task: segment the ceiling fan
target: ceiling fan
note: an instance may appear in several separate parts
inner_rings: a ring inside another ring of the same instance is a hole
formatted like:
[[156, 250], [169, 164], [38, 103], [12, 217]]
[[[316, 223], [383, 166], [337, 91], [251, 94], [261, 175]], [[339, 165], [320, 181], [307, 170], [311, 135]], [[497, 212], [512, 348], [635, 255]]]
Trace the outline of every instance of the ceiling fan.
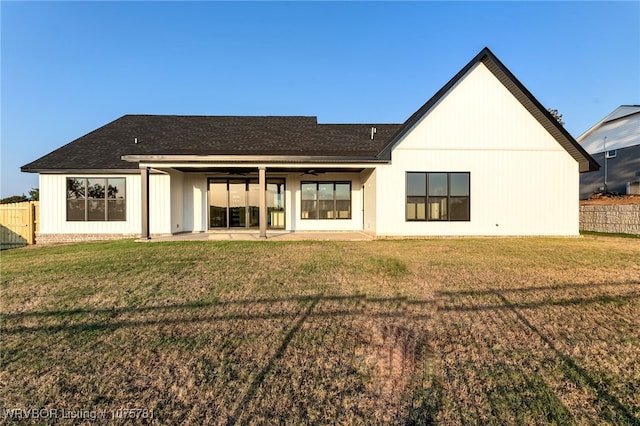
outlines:
[[314, 169], [310, 169], [306, 171], [305, 171], [300, 174], [300, 176], [309, 175], [317, 176], [321, 173], [324, 173], [322, 172], [318, 172], [318, 171]]

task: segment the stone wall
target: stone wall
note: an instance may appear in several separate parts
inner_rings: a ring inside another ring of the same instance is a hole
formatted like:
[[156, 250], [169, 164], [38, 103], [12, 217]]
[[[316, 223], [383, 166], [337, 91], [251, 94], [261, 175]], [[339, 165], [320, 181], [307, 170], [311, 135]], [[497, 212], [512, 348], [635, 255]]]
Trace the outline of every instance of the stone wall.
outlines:
[[640, 235], [640, 205], [612, 205], [608, 206], [602, 205], [586, 205], [580, 207], [580, 231], [592, 231], [610, 233], [619, 233]]

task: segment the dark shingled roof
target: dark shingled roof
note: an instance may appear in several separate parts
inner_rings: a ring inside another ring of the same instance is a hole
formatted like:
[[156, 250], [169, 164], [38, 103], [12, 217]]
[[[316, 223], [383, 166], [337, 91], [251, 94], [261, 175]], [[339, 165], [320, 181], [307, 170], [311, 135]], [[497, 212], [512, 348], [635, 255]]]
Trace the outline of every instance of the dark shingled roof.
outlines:
[[[126, 115], [20, 168], [26, 172], [89, 169], [138, 169], [137, 163], [121, 160], [122, 155], [179, 155], [298, 156], [343, 157], [372, 159], [384, 148], [393, 134], [400, 128], [400, 124], [317, 124], [317, 117], [285, 116], [184, 116], [162, 115]], [[371, 140], [371, 127], [376, 127], [377, 132]], [[139, 144], [134, 143], [136, 137]]]

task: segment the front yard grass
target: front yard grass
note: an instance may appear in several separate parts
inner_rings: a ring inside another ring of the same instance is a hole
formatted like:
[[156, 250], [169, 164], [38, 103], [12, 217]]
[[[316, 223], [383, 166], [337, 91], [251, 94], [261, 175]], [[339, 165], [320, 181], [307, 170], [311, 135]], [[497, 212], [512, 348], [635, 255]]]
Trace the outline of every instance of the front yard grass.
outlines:
[[[362, 242], [177, 242], [144, 244], [128, 241], [25, 248], [1, 253], [0, 421], [9, 421], [6, 410], [39, 408], [114, 412], [125, 407], [153, 410], [153, 419], [138, 419], [135, 423], [176, 424], [433, 424], [640, 424], [640, 240], [585, 235], [580, 238], [464, 239], [400, 240]], [[109, 424], [130, 424], [131, 420], [115, 419]]]

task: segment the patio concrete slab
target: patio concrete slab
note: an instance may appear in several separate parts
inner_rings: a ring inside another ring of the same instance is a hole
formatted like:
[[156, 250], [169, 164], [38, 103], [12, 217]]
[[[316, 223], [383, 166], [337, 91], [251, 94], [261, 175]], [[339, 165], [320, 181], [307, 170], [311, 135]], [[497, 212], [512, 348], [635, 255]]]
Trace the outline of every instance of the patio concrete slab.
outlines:
[[146, 241], [151, 242], [174, 241], [227, 241], [231, 240], [242, 241], [343, 241], [366, 241], [375, 239], [372, 235], [362, 232], [355, 231], [319, 232], [295, 231], [297, 232], [283, 231], [268, 231], [266, 239], [259, 237], [258, 231], [235, 231], [231, 232], [213, 231], [198, 233], [184, 233], [167, 236], [156, 236]]

